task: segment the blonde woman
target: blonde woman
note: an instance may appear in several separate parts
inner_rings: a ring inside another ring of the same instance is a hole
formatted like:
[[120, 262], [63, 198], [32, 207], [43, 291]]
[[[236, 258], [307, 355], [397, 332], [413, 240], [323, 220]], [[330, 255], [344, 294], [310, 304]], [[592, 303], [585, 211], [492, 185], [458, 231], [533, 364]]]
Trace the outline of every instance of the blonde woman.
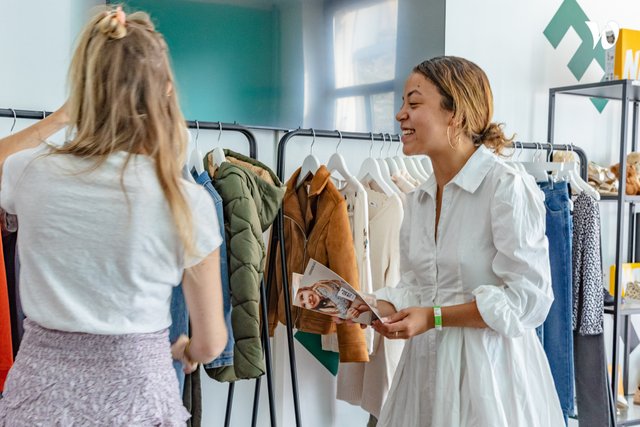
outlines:
[[[1, 186], [0, 206], [19, 217], [19, 253], [22, 266], [20, 283], [23, 308], [27, 317], [23, 340], [0, 401], [0, 426], [51, 425], [183, 425], [190, 415], [183, 406], [171, 357], [184, 361], [185, 372], [192, 372], [199, 362], [210, 362], [224, 347], [227, 335], [223, 320], [218, 251], [221, 240], [212, 201], [203, 188], [180, 178], [186, 150], [184, 120], [178, 106], [165, 42], [144, 13], [125, 15], [121, 8], [104, 11], [91, 20], [82, 33], [70, 67], [70, 99], [63, 108], [28, 129], [0, 141]], [[182, 279], [192, 325], [192, 340], [182, 337], [170, 348], [168, 337], [171, 291]], [[59, 148], [43, 144], [46, 138], [67, 125], [68, 142]]]
[[299, 288], [296, 294], [295, 298], [297, 305], [303, 308], [317, 311], [345, 319], [353, 319], [359, 316], [366, 306], [357, 300], [350, 300], [343, 296], [341, 296], [339, 292], [341, 288], [340, 283], [336, 280], [320, 280], [312, 285]]

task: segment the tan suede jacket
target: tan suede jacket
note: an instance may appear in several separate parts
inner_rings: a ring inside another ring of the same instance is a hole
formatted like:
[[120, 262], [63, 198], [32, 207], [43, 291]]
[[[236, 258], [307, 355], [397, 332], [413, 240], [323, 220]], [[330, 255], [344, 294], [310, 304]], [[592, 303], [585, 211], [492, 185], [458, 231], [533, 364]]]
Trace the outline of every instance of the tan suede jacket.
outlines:
[[[290, 284], [292, 273], [303, 273], [310, 258], [314, 259], [333, 270], [355, 288], [359, 289], [358, 271], [345, 200], [330, 180], [330, 172], [322, 165], [314, 176], [306, 180], [298, 189], [294, 188], [301, 170], [297, 169], [287, 183], [283, 204], [285, 218], [284, 223], [285, 248], [287, 256], [287, 267]], [[350, 325], [342, 324], [337, 326], [340, 362], [365, 362], [369, 360], [363, 332], [359, 325]], [[269, 331], [272, 336], [278, 321], [285, 324], [284, 297], [282, 284], [281, 265], [278, 246], [276, 251], [275, 282], [271, 287], [268, 297], [268, 309]], [[336, 326], [328, 316], [293, 307], [291, 311], [296, 328], [302, 331], [321, 334], [328, 334], [336, 331]]]

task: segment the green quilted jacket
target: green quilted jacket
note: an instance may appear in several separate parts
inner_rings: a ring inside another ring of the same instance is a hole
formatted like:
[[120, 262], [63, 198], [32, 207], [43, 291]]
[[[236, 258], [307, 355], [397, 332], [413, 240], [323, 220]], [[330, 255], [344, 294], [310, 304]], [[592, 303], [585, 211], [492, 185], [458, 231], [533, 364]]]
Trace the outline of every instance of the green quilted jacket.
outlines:
[[224, 150], [227, 162], [222, 163], [216, 171], [210, 160], [210, 153], [205, 158], [205, 167], [212, 177], [213, 184], [223, 200], [226, 241], [228, 252], [229, 281], [232, 307], [231, 318], [233, 334], [235, 341], [233, 366], [206, 369], [208, 375], [217, 381], [228, 382], [259, 377], [265, 373], [260, 330], [260, 294], [259, 289], [265, 267], [266, 253], [263, 235], [275, 219], [285, 193], [285, 188], [274, 173], [266, 166], [258, 161], [229, 150]]

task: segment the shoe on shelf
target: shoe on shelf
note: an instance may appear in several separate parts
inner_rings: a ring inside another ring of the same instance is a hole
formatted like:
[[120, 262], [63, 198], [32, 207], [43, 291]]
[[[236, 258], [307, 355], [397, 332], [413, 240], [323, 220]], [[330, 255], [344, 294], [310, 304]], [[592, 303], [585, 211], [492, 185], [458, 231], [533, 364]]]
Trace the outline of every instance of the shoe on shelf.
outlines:
[[588, 167], [588, 182], [593, 187], [602, 195], [617, 195], [618, 191], [618, 180], [614, 173], [609, 168], [601, 166], [589, 160]]
[[622, 412], [626, 412], [629, 407], [629, 406], [625, 397], [626, 396], [618, 395], [616, 401], [616, 408]]

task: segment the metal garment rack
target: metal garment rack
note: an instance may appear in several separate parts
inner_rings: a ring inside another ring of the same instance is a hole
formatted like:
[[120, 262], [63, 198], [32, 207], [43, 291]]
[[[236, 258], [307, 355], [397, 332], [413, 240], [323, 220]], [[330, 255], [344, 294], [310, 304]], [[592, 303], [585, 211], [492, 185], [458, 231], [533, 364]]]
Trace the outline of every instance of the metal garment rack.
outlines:
[[[281, 207], [271, 241], [267, 285], [267, 293], [270, 289], [273, 281], [273, 271], [275, 262], [277, 242], [280, 242], [280, 252], [285, 310], [285, 314], [288, 345], [288, 352], [290, 365], [296, 424], [299, 427], [301, 424], [299, 408], [299, 400], [292, 323], [290, 309], [291, 305], [284, 239], [284, 213]], [[286, 147], [288, 142], [296, 136], [322, 138], [360, 140], [372, 143], [376, 141], [382, 142], [399, 140], [400, 136], [380, 133], [345, 132], [326, 130], [298, 129], [286, 133], [279, 141], [277, 149], [277, 175], [281, 181], [285, 182]], [[511, 145], [515, 148], [543, 150], [550, 154], [554, 151], [574, 151], [580, 160], [580, 174], [583, 179], [587, 180], [587, 158], [585, 152], [579, 147], [567, 144], [560, 145], [548, 143], [522, 142], [517, 142]]]
[[[249, 156], [255, 160], [257, 157], [257, 143], [254, 135], [249, 129], [235, 123], [232, 124], [228, 123], [200, 121], [194, 121], [188, 120], [186, 123], [188, 128], [192, 129], [226, 131], [237, 132], [241, 133], [246, 137], [249, 147]], [[261, 331], [263, 351], [265, 359], [271, 426], [276, 426], [276, 411], [274, 394], [270, 344], [268, 333], [268, 328], [266, 322], [262, 322]], [[0, 117], [16, 119], [24, 119], [41, 120], [52, 113], [48, 111], [22, 110], [15, 109], [0, 109]], [[235, 387], [235, 382], [231, 382], [229, 385], [225, 415], [225, 427], [230, 426], [231, 412]], [[256, 378], [252, 419], [252, 426], [255, 426], [257, 422], [259, 395], [261, 384], [261, 377]], [[264, 280], [261, 280], [260, 287], [260, 297], [261, 299], [260, 308], [263, 320], [267, 318], [266, 294], [265, 290]]]
[[[640, 200], [640, 196], [626, 194], [626, 179], [619, 179], [618, 195], [601, 197], [602, 202], [616, 202], [616, 232], [615, 259], [616, 273], [614, 277], [614, 306], [605, 308], [605, 313], [611, 314], [613, 319], [612, 366], [610, 385], [611, 427], [622, 426], [640, 425], [640, 413], [636, 410], [632, 401], [627, 397], [628, 411], [616, 416], [615, 405], [619, 376], [618, 361], [620, 357], [619, 339], [623, 340], [625, 344], [622, 373], [623, 393], [628, 396], [629, 348], [631, 334], [630, 315], [640, 314], [640, 306], [629, 301], [622, 303], [622, 290], [623, 278], [621, 265], [626, 262], [634, 262], [640, 259], [640, 249], [637, 237], [640, 214], [635, 212]], [[610, 81], [551, 88], [549, 90], [548, 125], [548, 139], [553, 142], [555, 127], [555, 109], [558, 95], [586, 97], [620, 101], [620, 130], [618, 143], [620, 171], [626, 171], [627, 152], [638, 150], [638, 114], [640, 99], [640, 87], [637, 80], [614, 80]], [[627, 230], [627, 255], [624, 254], [625, 207], [628, 215]], [[629, 115], [631, 112], [632, 130], [630, 141], [628, 135]], [[616, 144], [615, 140], [610, 143]], [[631, 103], [633, 108], [629, 108]]]
[[[284, 213], [282, 207], [278, 214], [277, 221], [273, 230], [269, 253], [269, 272], [267, 280], [267, 294], [270, 290], [273, 282], [276, 252], [276, 245], [280, 242], [280, 252], [283, 293], [284, 298], [288, 349], [296, 427], [300, 427], [301, 423], [298, 386], [293, 335], [293, 326], [290, 309], [291, 305], [290, 292], [286, 262], [286, 254], [284, 242]], [[286, 133], [278, 142], [276, 163], [277, 167], [277, 174], [281, 182], [285, 182], [284, 173], [287, 143], [296, 136], [320, 138], [363, 140], [370, 142], [377, 141], [387, 141], [382, 133], [371, 133], [343, 132], [326, 130], [298, 129]]]
[[[242, 133], [246, 138], [249, 144], [249, 156], [254, 159], [257, 159], [257, 143], [255, 137], [251, 131], [245, 127], [235, 123], [207, 122], [196, 121], [187, 120], [187, 126], [191, 129], [199, 129], [225, 131], [232, 131]], [[263, 352], [265, 359], [270, 417], [271, 427], [277, 426], [274, 392], [270, 343], [268, 332], [268, 326], [266, 322], [262, 320], [261, 325], [261, 337]], [[257, 377], [255, 385], [254, 398], [252, 414], [252, 426], [256, 426], [257, 422], [261, 384], [261, 377]], [[225, 413], [225, 419], [224, 426], [229, 427], [231, 419], [231, 412], [235, 389], [235, 382], [230, 382]], [[263, 278], [261, 279], [260, 286], [260, 308], [262, 319], [267, 319], [266, 291]]]

